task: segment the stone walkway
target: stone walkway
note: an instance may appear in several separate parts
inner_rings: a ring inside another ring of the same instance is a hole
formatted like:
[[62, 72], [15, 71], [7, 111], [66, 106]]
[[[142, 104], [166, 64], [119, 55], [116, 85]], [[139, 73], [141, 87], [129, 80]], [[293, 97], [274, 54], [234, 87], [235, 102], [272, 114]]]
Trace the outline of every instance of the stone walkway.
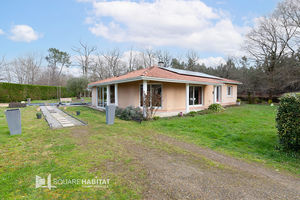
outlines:
[[84, 123], [69, 115], [65, 113], [59, 109], [55, 106], [40, 106], [41, 110], [45, 118], [48, 123], [50, 128], [55, 129], [63, 128], [68, 127], [77, 126], [81, 126], [85, 125]]

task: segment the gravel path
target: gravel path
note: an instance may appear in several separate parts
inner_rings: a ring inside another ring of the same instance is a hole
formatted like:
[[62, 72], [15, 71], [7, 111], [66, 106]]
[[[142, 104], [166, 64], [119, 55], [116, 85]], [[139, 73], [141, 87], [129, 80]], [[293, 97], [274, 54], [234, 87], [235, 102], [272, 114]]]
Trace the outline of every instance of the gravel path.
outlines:
[[163, 135], [157, 135], [154, 139], [158, 142], [173, 146], [183, 151], [172, 153], [153, 148], [148, 148], [143, 145], [130, 141], [122, 141], [120, 142], [124, 147], [135, 159], [135, 161], [141, 165], [147, 173], [145, 183], [144, 199], [296, 199], [300, 199], [300, 179], [295, 177], [271, 170], [257, 164], [248, 163], [192, 144], [185, 143]]

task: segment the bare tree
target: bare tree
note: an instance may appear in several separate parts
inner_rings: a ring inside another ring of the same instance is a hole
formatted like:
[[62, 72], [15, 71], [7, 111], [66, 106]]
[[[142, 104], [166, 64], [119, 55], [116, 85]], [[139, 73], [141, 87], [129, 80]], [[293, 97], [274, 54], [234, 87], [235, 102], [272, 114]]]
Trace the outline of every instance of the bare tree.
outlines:
[[255, 27], [247, 34], [245, 44], [246, 44], [245, 48], [248, 52], [255, 60], [258, 64], [264, 67], [264, 70], [268, 77], [268, 88], [269, 97], [271, 98], [273, 94], [275, 89], [274, 79], [275, 73], [274, 75], [275, 69], [283, 58], [287, 56], [293, 51], [292, 47], [294, 43], [293, 39], [294, 39], [297, 31], [297, 27], [289, 25], [287, 17], [277, 13], [275, 13], [268, 17], [264, 17], [260, 19], [256, 27]]
[[157, 61], [156, 61], [156, 57], [155, 53], [152, 49], [148, 48], [146, 48], [142, 53], [141, 51], [141, 55], [143, 62], [144, 68], [153, 66]]
[[21, 84], [35, 84], [37, 80], [39, 74], [42, 61], [42, 57], [37, 56], [33, 54], [28, 54], [28, 55], [16, 58], [11, 62], [8, 64], [9, 66], [6, 71], [8, 73], [7, 76], [11, 76], [12, 74], [12, 79], [17, 82]]
[[109, 72], [109, 76], [118, 76], [122, 74], [125, 70], [123, 69], [125, 68], [123, 63], [121, 61], [121, 55], [119, 49], [115, 49], [108, 51], [105, 53], [103, 55], [104, 58], [107, 66], [107, 68]]
[[93, 52], [94, 54], [97, 48], [94, 46], [89, 46], [85, 43], [81, 41], [79, 43], [79, 47], [76, 47], [72, 48], [73, 51], [77, 53], [77, 54], [75, 57], [77, 64], [77, 65], [81, 67], [82, 69], [83, 76], [87, 77], [88, 73], [88, 71], [95, 61], [94, 62]]
[[197, 52], [193, 50], [189, 50], [186, 54], [187, 65], [186, 68], [187, 70], [196, 71], [197, 71], [197, 66], [199, 59], [198, 53]]
[[292, 25], [300, 27], [300, 0], [284, 0], [284, 1], [279, 3], [277, 8], [275, 12], [276, 12], [283, 16], [286, 16], [287, 20], [288, 18], [291, 24], [289, 25]]
[[165, 51], [158, 50], [155, 54], [157, 59], [159, 62], [163, 62], [164, 63], [164, 67], [171, 67], [172, 56], [171, 56], [169, 52], [165, 50]]
[[5, 58], [3, 55], [2, 58], [0, 60], [0, 73], [1, 71], [0, 76], [0, 81], [4, 81], [5, 79], [5, 72], [4, 74], [5, 70], [5, 64], [6, 66]]
[[106, 64], [105, 57], [102, 55], [98, 53], [96, 56], [96, 57], [93, 64], [92, 64], [91, 68], [90, 72], [91, 71], [90, 77], [91, 81], [96, 81], [100, 79], [101, 80], [109, 77], [110, 76], [109, 71]]

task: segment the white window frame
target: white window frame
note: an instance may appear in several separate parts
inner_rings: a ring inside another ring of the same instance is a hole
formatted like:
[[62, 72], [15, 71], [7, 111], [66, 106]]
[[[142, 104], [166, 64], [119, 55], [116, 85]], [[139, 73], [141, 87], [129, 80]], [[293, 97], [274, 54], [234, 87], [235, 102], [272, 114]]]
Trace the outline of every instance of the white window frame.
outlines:
[[202, 88], [202, 92], [201, 96], [202, 102], [201, 100], [202, 104], [196, 104], [190, 105], [189, 103], [189, 107], [202, 106], [203, 106], [204, 98], [203, 97], [204, 91], [204, 87], [200, 85], [189, 85], [189, 87], [193, 87], [193, 96], [194, 100], [193, 103], [195, 100], [195, 87], [201, 87]]
[[[228, 97], [233, 97], [233, 87], [231, 86], [227, 86], [227, 90], [226, 93]], [[228, 93], [230, 87], [230, 94], [228, 94]]]
[[[98, 86], [97, 89], [97, 107], [101, 108], [105, 108], [105, 104], [106, 106], [107, 104], [107, 95], [108, 95], [106, 90], [106, 100], [106, 102], [104, 96], [105, 96], [104, 92], [106, 87], [107, 89], [107, 86]], [[101, 91], [102, 89], [102, 98], [100, 99], [103, 99], [103, 104], [104, 106], [100, 106], [99, 103], [99, 89], [98, 91], [99, 87]]]
[[[214, 103], [221, 103], [222, 101], [222, 86], [218, 85], [219, 86], [214, 86]], [[220, 89], [219, 91], [220, 91], [219, 97], [219, 101], [217, 101], [217, 93], [216, 95], [217, 91], [217, 87], [221, 88]]]
[[[150, 93], [151, 91], [152, 84], [153, 85], [160, 85], [161, 87], [161, 106], [159, 107], [156, 106], [152, 108], [158, 109], [162, 109], [163, 105], [163, 84], [159, 83], [147, 83], [147, 88], [149, 85], [150, 89]], [[139, 107], [142, 108], [144, 107], [142, 106], [141, 105], [141, 96], [140, 91], [141, 93], [141, 86], [144, 84], [140, 84], [139, 87]]]

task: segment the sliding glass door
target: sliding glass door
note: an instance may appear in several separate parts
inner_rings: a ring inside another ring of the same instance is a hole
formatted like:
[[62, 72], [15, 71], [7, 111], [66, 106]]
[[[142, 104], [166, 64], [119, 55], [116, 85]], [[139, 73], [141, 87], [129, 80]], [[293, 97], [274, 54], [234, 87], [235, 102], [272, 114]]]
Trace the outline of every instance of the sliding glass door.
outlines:
[[98, 87], [98, 106], [101, 107], [105, 107], [107, 103], [107, 90], [106, 86], [102, 87]]
[[203, 105], [203, 88], [200, 86], [190, 86], [189, 89], [189, 104], [190, 106], [195, 105]]

